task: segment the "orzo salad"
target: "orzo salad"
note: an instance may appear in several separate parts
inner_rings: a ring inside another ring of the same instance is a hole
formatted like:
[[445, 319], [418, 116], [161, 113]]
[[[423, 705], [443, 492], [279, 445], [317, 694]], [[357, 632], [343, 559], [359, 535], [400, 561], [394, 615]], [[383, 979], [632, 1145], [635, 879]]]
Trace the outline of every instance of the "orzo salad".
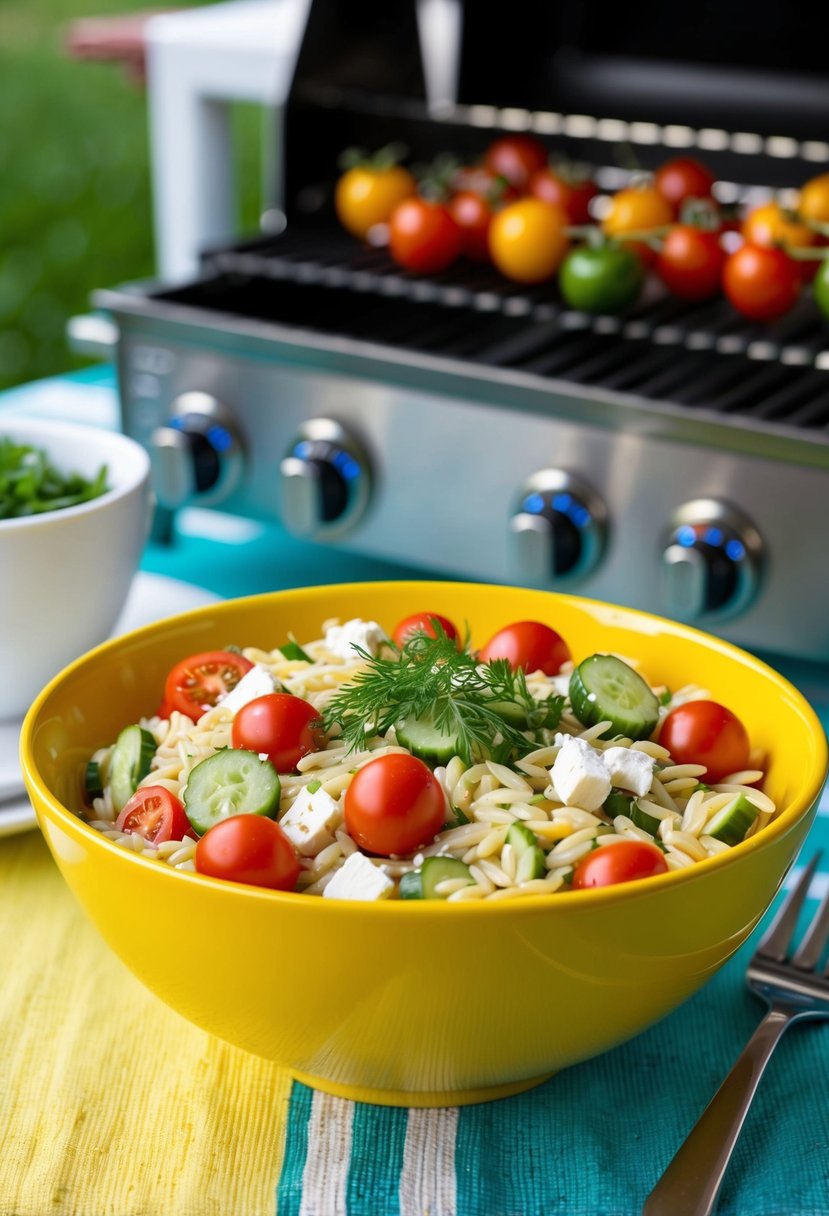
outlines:
[[734, 846], [769, 822], [777, 808], [761, 789], [765, 761], [732, 711], [700, 687], [667, 688], [631, 656], [597, 652], [574, 662], [566, 641], [545, 622], [515, 621], [479, 647], [441, 614], [422, 611], [400, 621], [390, 636], [373, 620], [327, 621], [316, 640], [285, 640], [271, 650], [237, 646], [185, 657], [169, 672], [155, 713], [125, 727], [88, 760], [84, 785], [84, 819], [114, 842], [167, 866], [233, 881], [333, 899], [500, 900], [604, 886], [687, 867]]

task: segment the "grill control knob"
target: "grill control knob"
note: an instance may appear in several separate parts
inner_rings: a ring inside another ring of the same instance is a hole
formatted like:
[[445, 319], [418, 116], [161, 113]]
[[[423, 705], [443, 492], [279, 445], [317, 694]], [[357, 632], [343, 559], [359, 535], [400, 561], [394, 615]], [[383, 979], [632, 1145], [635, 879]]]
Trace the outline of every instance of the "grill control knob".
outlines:
[[560, 469], [546, 469], [538, 472], [529, 479], [521, 491], [518, 507], [510, 521], [510, 530], [514, 538], [514, 553], [521, 581], [543, 588], [582, 577], [598, 564], [606, 542], [607, 530], [607, 510], [603, 501], [588, 484], [578, 477]]
[[753, 524], [731, 507], [715, 499], [699, 499], [684, 504], [673, 517], [662, 557], [664, 607], [670, 615], [687, 622], [730, 616], [742, 611], [752, 599], [758, 587], [762, 562], [762, 541]]
[[174, 400], [170, 418], [152, 433], [150, 450], [153, 488], [158, 503], [163, 507], [173, 509], [195, 501], [206, 505], [226, 498], [238, 482], [243, 462], [241, 441], [230, 411], [209, 393], [193, 391], [183, 394]]
[[294, 535], [304, 538], [333, 539], [350, 529], [364, 515], [370, 496], [370, 465], [362, 448], [340, 424], [330, 419], [316, 418], [304, 424], [281, 463], [281, 511], [283, 525]]

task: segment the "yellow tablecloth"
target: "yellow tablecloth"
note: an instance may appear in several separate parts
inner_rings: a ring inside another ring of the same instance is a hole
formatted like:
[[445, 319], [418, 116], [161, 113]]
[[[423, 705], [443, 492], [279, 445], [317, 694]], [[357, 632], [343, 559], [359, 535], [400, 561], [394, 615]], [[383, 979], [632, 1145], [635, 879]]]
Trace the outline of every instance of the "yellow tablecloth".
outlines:
[[[0, 1214], [10, 1216], [272, 1216], [282, 1154], [290, 1079], [285, 1073], [194, 1028], [145, 990], [106, 947], [67, 890], [38, 831], [0, 839], [0, 1045], [0, 1123]], [[188, 940], [199, 926], [159, 924], [147, 908], [147, 932], [157, 938], [158, 948], [186, 953]]]

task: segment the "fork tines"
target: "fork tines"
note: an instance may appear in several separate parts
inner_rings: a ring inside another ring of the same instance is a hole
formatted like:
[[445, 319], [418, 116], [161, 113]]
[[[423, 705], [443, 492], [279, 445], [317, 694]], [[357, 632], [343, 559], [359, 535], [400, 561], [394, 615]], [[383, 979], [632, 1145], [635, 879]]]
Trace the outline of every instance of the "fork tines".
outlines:
[[[821, 856], [819, 850], [804, 868], [795, 885], [785, 899], [771, 925], [761, 939], [754, 956], [758, 960], [768, 960], [778, 963], [786, 963], [787, 955], [795, 933], [799, 915]], [[828, 889], [799, 946], [789, 961], [790, 965], [804, 971], [812, 971], [818, 963], [829, 934], [829, 891]]]

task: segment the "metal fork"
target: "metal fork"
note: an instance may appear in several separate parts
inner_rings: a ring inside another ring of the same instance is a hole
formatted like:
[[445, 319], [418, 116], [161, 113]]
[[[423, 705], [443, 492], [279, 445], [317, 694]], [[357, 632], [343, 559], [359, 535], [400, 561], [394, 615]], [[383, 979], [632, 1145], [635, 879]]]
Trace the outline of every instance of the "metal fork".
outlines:
[[770, 1009], [727, 1076], [648, 1197], [643, 1208], [643, 1216], [710, 1216], [714, 1209], [722, 1182], [752, 1100], [770, 1057], [785, 1030], [796, 1021], [829, 1018], [829, 966], [820, 974], [816, 969], [829, 933], [829, 890], [824, 897], [795, 953], [787, 958], [798, 917], [820, 858], [819, 851], [805, 868], [758, 945], [747, 969], [747, 986], [767, 1004]]

